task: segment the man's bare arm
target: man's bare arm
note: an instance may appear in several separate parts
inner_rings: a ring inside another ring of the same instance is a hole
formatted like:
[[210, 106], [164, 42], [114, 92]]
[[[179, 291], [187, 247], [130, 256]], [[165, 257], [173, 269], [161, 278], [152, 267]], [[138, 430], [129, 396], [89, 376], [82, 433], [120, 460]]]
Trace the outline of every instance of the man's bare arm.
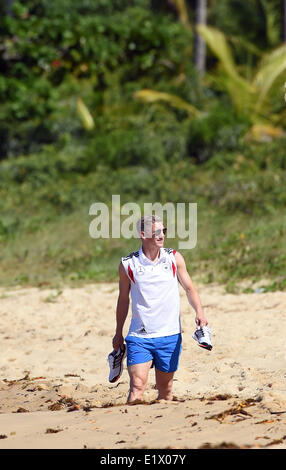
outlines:
[[117, 303], [116, 314], [116, 330], [115, 335], [112, 342], [113, 348], [117, 351], [120, 346], [122, 348], [124, 343], [124, 339], [122, 334], [125, 321], [128, 314], [129, 304], [130, 281], [126, 273], [122, 263], [120, 263], [119, 268], [119, 294]]
[[198, 326], [204, 326], [208, 324], [208, 322], [204, 314], [200, 298], [196, 288], [195, 288], [187, 270], [184, 258], [180, 253], [176, 252], [175, 256], [177, 267], [177, 273], [178, 279], [185, 291], [190, 304], [194, 309], [196, 313], [195, 321]]

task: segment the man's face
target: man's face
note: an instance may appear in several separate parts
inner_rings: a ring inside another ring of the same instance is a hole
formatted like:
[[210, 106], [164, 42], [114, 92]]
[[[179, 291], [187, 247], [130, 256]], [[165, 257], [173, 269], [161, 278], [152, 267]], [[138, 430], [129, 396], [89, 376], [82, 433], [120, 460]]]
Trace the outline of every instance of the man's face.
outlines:
[[152, 231], [146, 231], [144, 239], [150, 246], [155, 246], [160, 248], [163, 247], [165, 238], [165, 230], [166, 230], [162, 222], [156, 222], [152, 224]]

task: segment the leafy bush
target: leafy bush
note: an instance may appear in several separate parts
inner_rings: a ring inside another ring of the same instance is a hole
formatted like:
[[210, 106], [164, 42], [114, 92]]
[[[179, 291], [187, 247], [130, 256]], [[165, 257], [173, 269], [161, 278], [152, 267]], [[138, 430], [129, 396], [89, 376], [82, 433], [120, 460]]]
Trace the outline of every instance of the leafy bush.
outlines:
[[80, 2], [75, 2], [72, 0], [63, 0], [56, 2], [51, 2], [48, 0], [34, 1], [36, 0], [25, 0], [24, 4], [35, 14], [38, 16], [45, 16], [58, 17], [69, 12], [70, 14], [79, 15], [96, 14], [109, 15], [115, 12], [123, 11], [128, 7], [138, 6], [148, 8], [149, 4], [149, 0], [113, 0], [111, 3], [110, 0], [87, 0], [83, 0]]
[[[28, 153], [37, 150], [36, 144], [41, 145], [57, 141], [59, 136], [51, 124], [59, 118], [58, 108], [65, 107], [65, 113], [60, 114], [62, 120], [69, 120], [70, 108], [67, 103], [75, 93], [82, 94], [82, 89], [72, 83], [71, 76], [76, 83], [89, 79], [92, 89], [88, 99], [93, 100], [92, 95], [99, 92], [102, 98], [104, 93], [113, 83], [113, 74], [117, 74], [119, 87], [124, 87], [127, 82], [141, 80], [145, 73], [155, 81], [164, 75], [166, 81], [179, 67], [190, 37], [182, 26], [165, 15], [154, 15], [143, 0], [139, 2], [95, 2], [86, 1], [80, 4], [68, 1], [62, 1], [57, 4], [45, 1], [37, 2], [31, 0], [27, 2], [14, 2], [13, 7], [13, 16], [4, 16], [0, 31], [3, 44], [0, 50], [0, 98], [2, 105], [0, 113], [1, 133], [0, 158]], [[63, 97], [60, 85], [66, 82], [68, 86]], [[118, 88], [119, 96], [122, 91]]]
[[[286, 169], [286, 161], [285, 154], [286, 138], [278, 138], [272, 141], [261, 143], [251, 142], [251, 144], [242, 141], [241, 148], [231, 152], [222, 150], [213, 154], [211, 159], [210, 159], [205, 163], [204, 168], [214, 171], [220, 170], [235, 171], [245, 175], [253, 176], [257, 172], [261, 170], [270, 170], [277, 171]], [[277, 173], [275, 177], [279, 179], [279, 173]]]
[[211, 204], [230, 213], [241, 212], [252, 215], [255, 214], [264, 214], [271, 213], [276, 210], [273, 208], [283, 207], [286, 203], [286, 195], [284, 190], [286, 182], [286, 171], [278, 173], [269, 169], [268, 171], [256, 173], [255, 171], [251, 174], [247, 174], [231, 172], [224, 172], [220, 174], [220, 178], [217, 173], [216, 181], [210, 184], [204, 191], [205, 196]]
[[241, 148], [243, 144], [242, 139], [249, 123], [236, 115], [230, 104], [224, 103], [216, 103], [211, 105], [209, 110], [201, 116], [196, 118], [190, 123], [187, 141], [188, 154], [195, 159], [199, 164], [207, 161], [216, 153], [220, 151], [229, 152]]
[[[243, 38], [264, 48], [268, 45], [265, 36], [265, 21], [266, 23], [265, 13], [261, 2], [246, 2], [243, 0], [235, 0], [230, 3], [228, 0], [221, 0], [218, 2], [214, 2], [211, 6], [209, 13], [209, 20], [211, 24], [215, 24], [217, 28], [228, 34]], [[278, 23], [278, 29], [280, 26]]]
[[246, 159], [252, 161], [256, 163], [258, 169], [262, 169], [272, 168], [273, 170], [286, 169], [286, 159], [285, 154], [286, 142], [286, 138], [278, 138], [270, 142], [262, 144], [258, 144], [252, 143], [252, 145], [247, 146], [245, 153]]

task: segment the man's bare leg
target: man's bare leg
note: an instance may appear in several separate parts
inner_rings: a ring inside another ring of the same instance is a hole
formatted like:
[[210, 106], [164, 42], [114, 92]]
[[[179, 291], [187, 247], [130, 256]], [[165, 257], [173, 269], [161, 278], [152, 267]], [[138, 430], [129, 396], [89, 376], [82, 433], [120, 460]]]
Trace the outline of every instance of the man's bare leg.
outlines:
[[152, 363], [150, 360], [149, 362], [137, 364], [128, 367], [128, 371], [130, 378], [130, 386], [129, 395], [126, 403], [132, 404], [134, 402], [142, 401], [144, 392], [147, 384], [149, 371]]
[[157, 369], [155, 369], [156, 381], [156, 385], [158, 392], [158, 399], [171, 400], [172, 400], [173, 396], [172, 392], [173, 382], [174, 372], [170, 372], [170, 373], [163, 372]]

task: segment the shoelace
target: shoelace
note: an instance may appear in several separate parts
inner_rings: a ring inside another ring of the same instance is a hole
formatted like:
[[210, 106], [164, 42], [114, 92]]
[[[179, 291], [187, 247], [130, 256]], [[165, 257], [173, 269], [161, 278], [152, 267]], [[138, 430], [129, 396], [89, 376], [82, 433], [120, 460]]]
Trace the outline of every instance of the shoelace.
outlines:
[[114, 356], [112, 367], [115, 368], [116, 368], [120, 365], [122, 354], [122, 352], [120, 353], [116, 356]]
[[109, 359], [110, 357], [110, 366], [111, 364], [111, 359], [113, 356], [112, 367], [113, 369], [118, 367], [119, 366], [125, 351], [124, 350], [120, 350], [120, 352], [114, 351], [110, 354]]
[[200, 339], [202, 337], [209, 339], [209, 331], [205, 328], [207, 327], [201, 327], [201, 328], [196, 331], [198, 332], [196, 332]]

